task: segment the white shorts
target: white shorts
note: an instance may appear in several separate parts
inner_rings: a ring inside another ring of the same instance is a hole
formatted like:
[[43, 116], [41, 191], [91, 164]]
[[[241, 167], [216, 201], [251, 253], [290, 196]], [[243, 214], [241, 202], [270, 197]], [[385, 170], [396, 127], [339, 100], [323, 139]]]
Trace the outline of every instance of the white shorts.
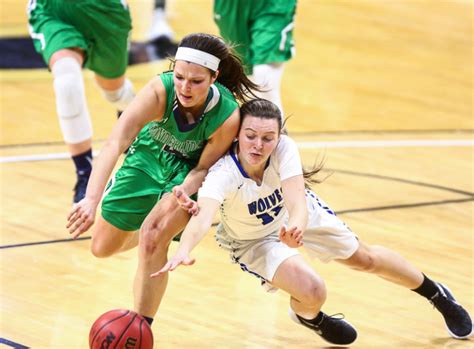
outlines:
[[309, 217], [308, 218], [308, 224], [303, 236], [304, 247], [310, 256], [320, 259], [322, 262], [327, 263], [335, 259], [346, 259], [353, 255], [359, 247], [359, 243], [357, 237], [344, 222], [339, 219], [334, 212], [328, 207], [326, 203], [310, 190], [306, 190], [306, 198]]
[[[353, 255], [359, 246], [357, 237], [326, 205], [313, 191], [306, 190], [307, 205], [309, 214], [308, 225], [303, 236], [304, 247], [310, 257], [316, 257], [325, 263], [335, 259], [346, 259]], [[271, 282], [279, 266], [288, 258], [298, 254], [298, 250], [287, 246], [279, 240], [277, 230], [262, 238], [250, 240], [235, 240], [229, 235], [220, 223], [216, 233], [216, 240], [221, 247], [229, 251], [232, 262], [240, 265], [241, 269], [259, 278], [263, 285]]]

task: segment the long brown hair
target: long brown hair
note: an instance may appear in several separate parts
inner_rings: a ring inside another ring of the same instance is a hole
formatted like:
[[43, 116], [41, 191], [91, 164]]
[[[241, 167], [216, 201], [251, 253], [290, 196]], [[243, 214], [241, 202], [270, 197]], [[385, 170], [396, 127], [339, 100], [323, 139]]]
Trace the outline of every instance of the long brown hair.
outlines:
[[[253, 91], [261, 91], [260, 87], [249, 79], [245, 74], [243, 63], [231, 47], [226, 44], [222, 38], [214, 35], [203, 33], [194, 33], [186, 36], [180, 42], [179, 47], [187, 47], [203, 51], [215, 56], [220, 59], [219, 68], [219, 74], [216, 80], [232, 92], [236, 98], [241, 102], [257, 97]], [[213, 76], [217, 73], [209, 69]], [[174, 60], [172, 62], [174, 66]]]
[[[277, 105], [267, 100], [258, 98], [246, 102], [241, 106], [240, 111], [241, 118], [240, 121], [241, 126], [243, 121], [248, 115], [264, 119], [272, 119], [277, 121], [278, 125], [278, 132], [280, 135], [285, 123], [282, 118], [281, 112]], [[324, 168], [324, 157], [320, 160], [316, 159], [315, 163], [309, 168], [303, 167], [303, 175], [305, 182], [305, 186], [308, 187], [323, 182], [327, 177], [320, 179], [316, 178], [316, 175]]]

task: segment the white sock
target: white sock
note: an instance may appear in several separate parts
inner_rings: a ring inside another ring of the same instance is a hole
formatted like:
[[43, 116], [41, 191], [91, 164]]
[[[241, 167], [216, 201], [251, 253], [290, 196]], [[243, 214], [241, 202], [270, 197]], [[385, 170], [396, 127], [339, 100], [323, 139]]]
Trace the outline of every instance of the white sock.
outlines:
[[267, 64], [255, 65], [253, 68], [252, 80], [256, 83], [261, 86], [264, 91], [255, 93], [261, 98], [267, 99], [272, 102], [278, 106], [283, 116], [283, 111], [280, 91], [281, 81], [284, 69], [284, 63], [273, 63], [271, 64]]
[[118, 111], [123, 111], [133, 99], [135, 95], [133, 85], [129, 79], [125, 79], [124, 83], [119, 89], [115, 90], [105, 90], [101, 88], [101, 90], [106, 100], [107, 100], [115, 106]]

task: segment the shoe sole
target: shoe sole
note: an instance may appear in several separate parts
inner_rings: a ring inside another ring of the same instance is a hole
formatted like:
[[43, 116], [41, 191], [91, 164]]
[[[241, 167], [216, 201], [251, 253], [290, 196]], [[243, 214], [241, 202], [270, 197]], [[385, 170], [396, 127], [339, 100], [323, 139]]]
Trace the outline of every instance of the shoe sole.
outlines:
[[[463, 336], [459, 336], [453, 333], [449, 328], [445, 322], [445, 325], [447, 331], [453, 338], [458, 339], [467, 339], [473, 335], [474, 331], [474, 323], [473, 325], [471, 321], [471, 332], [468, 334]], [[452, 292], [446, 285], [439, 283], [442, 292], [445, 293], [445, 289], [448, 292], [450, 297], [458, 304], [459, 304], [456, 300], [452, 293]]]
[[[295, 312], [290, 308], [288, 310], [288, 314], [291, 320], [298, 324], [307, 328], [307, 327], [302, 324], [297, 317]], [[312, 331], [319, 335], [318, 336], [326, 342], [332, 345], [333, 346], [346, 346], [351, 344], [354, 343], [357, 338], [352, 342], [347, 344], [337, 344], [330, 342], [323, 337], [314, 330]], [[352, 324], [345, 320], [340, 320], [345, 322], [355, 329], [355, 328]]]

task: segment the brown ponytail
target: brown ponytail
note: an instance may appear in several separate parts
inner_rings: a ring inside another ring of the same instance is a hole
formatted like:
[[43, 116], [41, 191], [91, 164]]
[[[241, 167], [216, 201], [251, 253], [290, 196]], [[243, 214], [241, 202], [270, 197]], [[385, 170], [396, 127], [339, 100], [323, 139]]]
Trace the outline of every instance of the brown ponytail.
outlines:
[[314, 185], [322, 183], [325, 180], [333, 173], [331, 173], [325, 176], [321, 179], [316, 177], [319, 172], [324, 169], [324, 158], [318, 161], [319, 156], [314, 163], [310, 168], [305, 168], [303, 165], [303, 175], [306, 188], [310, 188]]
[[[231, 47], [228, 46], [220, 37], [204, 33], [196, 33], [185, 36], [180, 42], [179, 47], [187, 47], [206, 52], [220, 58], [219, 71], [217, 81], [231, 91], [238, 100], [242, 102], [256, 97], [253, 91], [261, 91], [260, 87], [249, 79], [245, 74], [243, 63]], [[209, 69], [212, 75], [216, 73]]]

